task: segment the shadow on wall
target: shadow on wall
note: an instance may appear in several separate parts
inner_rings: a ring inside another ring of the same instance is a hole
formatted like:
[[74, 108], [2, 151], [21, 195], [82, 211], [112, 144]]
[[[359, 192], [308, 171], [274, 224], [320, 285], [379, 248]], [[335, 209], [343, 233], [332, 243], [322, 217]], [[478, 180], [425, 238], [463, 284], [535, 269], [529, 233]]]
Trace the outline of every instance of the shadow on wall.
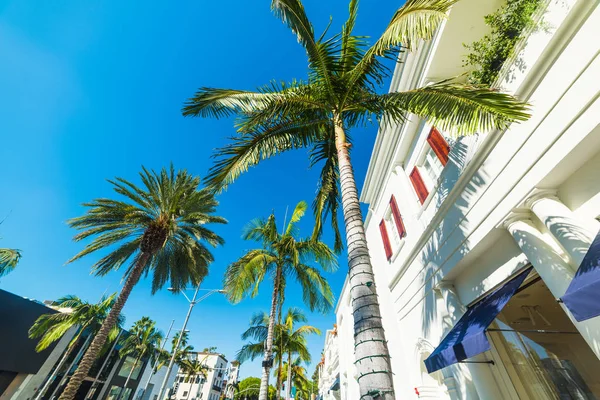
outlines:
[[[414, 303], [401, 312], [406, 315], [420, 303], [422, 308], [422, 331], [425, 338], [430, 338], [437, 345], [442, 339], [437, 333], [432, 337], [432, 327], [445, 326], [441, 316], [446, 313], [445, 305], [434, 289], [440, 280], [439, 273], [449, 255], [459, 250], [461, 256], [465, 255], [471, 250], [466, 237], [466, 214], [473, 200], [488, 181], [487, 176], [477, 173], [471, 179], [458, 197], [451, 205], [445, 214], [446, 215], [433, 232], [428, 242], [421, 253], [421, 263], [425, 266], [423, 270], [411, 284], [418, 287], [413, 292], [413, 299], [423, 298], [419, 303]], [[449, 160], [438, 182], [435, 207], [439, 209], [447, 199], [451, 191], [458, 181], [462, 172], [471, 160], [477, 148], [477, 143], [482, 139], [478, 134], [470, 137], [461, 137], [452, 145]], [[475, 391], [471, 376], [460, 368], [454, 368], [443, 371], [439, 376], [431, 377], [427, 374], [423, 361], [426, 357], [420, 356], [418, 362], [422, 372], [421, 377], [423, 385], [435, 384], [442, 388], [442, 376], [447, 379], [460, 374], [461, 385], [457, 389], [461, 392], [471, 393]], [[454, 391], [449, 396], [458, 398], [465, 397]], [[445, 246], [453, 251], [446, 250], [443, 257], [439, 251]]]

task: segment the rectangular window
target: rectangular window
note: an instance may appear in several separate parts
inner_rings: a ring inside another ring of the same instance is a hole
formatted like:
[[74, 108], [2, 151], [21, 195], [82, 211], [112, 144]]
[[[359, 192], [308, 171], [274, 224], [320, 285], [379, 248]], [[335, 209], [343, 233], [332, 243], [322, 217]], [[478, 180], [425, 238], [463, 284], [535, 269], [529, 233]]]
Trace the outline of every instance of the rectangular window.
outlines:
[[[122, 377], [127, 378], [137, 360], [133, 357], [127, 356], [119, 371], [118, 376]], [[131, 376], [131, 379], [135, 380], [139, 377], [142, 367], [143, 363], [138, 361], [135, 367]]]
[[426, 172], [429, 181], [430, 187], [435, 187], [444, 167], [432, 149], [430, 149], [425, 153], [425, 157], [422, 165]]
[[427, 141], [443, 166], [447, 164], [449, 157], [449, 153], [450, 149], [448, 144], [444, 138], [436, 128], [432, 127], [427, 139]]
[[415, 166], [409, 176], [409, 177], [414, 188], [418, 198], [421, 204], [423, 204], [427, 198], [429, 194], [428, 190], [425, 185], [417, 167]]
[[392, 250], [386, 226], [385, 220], [382, 219], [379, 225], [385, 252], [387, 260], [390, 260], [392, 256]]
[[391, 211], [398, 236], [400, 239], [406, 236], [406, 231], [396, 200], [394, 195], [392, 195], [390, 201], [390, 205]]

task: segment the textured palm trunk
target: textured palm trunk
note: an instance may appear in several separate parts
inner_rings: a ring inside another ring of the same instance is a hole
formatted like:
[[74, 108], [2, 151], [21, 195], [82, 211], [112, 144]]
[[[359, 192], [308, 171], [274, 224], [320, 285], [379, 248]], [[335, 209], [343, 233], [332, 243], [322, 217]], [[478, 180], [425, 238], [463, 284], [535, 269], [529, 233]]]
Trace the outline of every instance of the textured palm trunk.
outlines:
[[59, 390], [65, 385], [69, 378], [68, 374], [78, 360], [86, 349], [90, 342], [92, 337], [90, 333], [82, 345], [80, 349], [71, 362], [65, 371], [64, 375], [49, 397], [50, 399], [54, 399]]
[[268, 400], [268, 387], [269, 375], [271, 367], [269, 366], [272, 353], [274, 327], [276, 316], [276, 310], [278, 301], [279, 287], [281, 280], [281, 268], [278, 264], [277, 268], [272, 299], [271, 309], [270, 310], [268, 331], [266, 340], [265, 349], [259, 395], [259, 400]]
[[390, 358], [382, 322], [376, 287], [365, 232], [355, 179], [343, 125], [341, 118], [337, 114], [334, 118], [336, 145], [339, 167], [342, 204], [346, 233], [349, 269], [349, 280], [354, 321], [355, 357], [355, 364], [358, 374], [357, 378], [360, 388], [361, 400], [390, 400], [395, 399], [393, 384]]
[[[131, 369], [130, 370], [120, 395], [119, 396], [119, 400], [123, 399], [126, 392], [127, 386], [136, 367], [142, 356], [143, 355], [139, 355], [136, 359]], [[129, 400], [127, 399], [126, 399], [124, 400]]]
[[59, 398], [59, 400], [73, 400], [83, 381], [87, 377], [88, 373], [99, 354], [108, 337], [110, 330], [115, 326], [117, 319], [123, 308], [133, 288], [139, 280], [143, 270], [150, 257], [149, 253], [142, 253], [138, 259], [132, 272], [126, 281], [115, 303], [85, 354], [72, 378], [70, 379], [69, 383]]
[[288, 369], [287, 373], [286, 394], [286, 400], [289, 400], [291, 397], [291, 384], [292, 376], [291, 378], [292, 372], [292, 366], [291, 364], [292, 360], [292, 356], [290, 351], [288, 354]]
[[[280, 396], [281, 391], [281, 387], [282, 381], [281, 383], [282, 365], [282, 356], [279, 357], [277, 374], [276, 389], [277, 396]], [[282, 311], [283, 301], [284, 300], [280, 299], [278, 307], [278, 313], [277, 324], [281, 326], [282, 316]], [[279, 351], [282, 352], [283, 350], [283, 335], [280, 335], [280, 342]]]
[[119, 332], [110, 350], [105, 358], [103, 363], [100, 368], [85, 398], [87, 400], [92, 398], [94, 394], [96, 389], [100, 386], [98, 381], [110, 359], [111, 355], [115, 349], [116, 346], [123, 331], [119, 329]]

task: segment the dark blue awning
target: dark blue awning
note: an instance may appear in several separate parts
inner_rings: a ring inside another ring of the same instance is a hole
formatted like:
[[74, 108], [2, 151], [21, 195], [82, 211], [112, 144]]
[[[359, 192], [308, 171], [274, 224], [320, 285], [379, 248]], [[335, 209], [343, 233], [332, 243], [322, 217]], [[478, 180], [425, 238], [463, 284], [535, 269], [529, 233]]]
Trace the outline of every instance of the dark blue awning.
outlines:
[[331, 386], [329, 390], [331, 390], [335, 391], [339, 390], [340, 386], [340, 377], [338, 373], [334, 382]]
[[594, 240], [577, 271], [566, 292], [562, 299], [563, 302], [573, 315], [577, 321], [583, 321], [594, 317], [600, 315], [600, 233], [599, 231]]
[[486, 336], [485, 331], [522, 284], [532, 268], [528, 268], [469, 308], [457, 323], [444, 338], [440, 344], [424, 362], [429, 373], [433, 372], [486, 351], [490, 349], [490, 345]]

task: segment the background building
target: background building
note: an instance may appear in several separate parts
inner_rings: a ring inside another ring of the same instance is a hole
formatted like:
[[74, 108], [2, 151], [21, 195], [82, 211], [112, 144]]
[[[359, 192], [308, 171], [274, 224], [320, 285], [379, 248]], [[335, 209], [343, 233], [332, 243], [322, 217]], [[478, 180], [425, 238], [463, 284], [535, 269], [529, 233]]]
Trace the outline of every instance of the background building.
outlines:
[[228, 362], [222, 354], [211, 352], [193, 352], [188, 354], [189, 360], [197, 360], [207, 367], [207, 375], [204, 376], [200, 374], [189, 377], [185, 371], [181, 370], [178, 373], [173, 387], [172, 394], [170, 398], [176, 400], [219, 400], [224, 390], [223, 383], [227, 378]]
[[[504, 62], [496, 85], [532, 104], [532, 118], [526, 122], [512, 125], [507, 129], [460, 138], [412, 115], [400, 125], [382, 128], [378, 134], [360, 200], [369, 205], [366, 229], [392, 365], [397, 399], [501, 399], [600, 398], [600, 319], [588, 310], [600, 303], [580, 288], [597, 285], [598, 245], [591, 246], [600, 226], [597, 220], [600, 214], [600, 79], [600, 11], [597, 0], [541, 1], [541, 7], [534, 15], [538, 28], [527, 27], [512, 56]], [[490, 31], [483, 18], [505, 3], [500, 1], [463, 0], [457, 3], [432, 40], [421, 44], [415, 51], [402, 54], [389, 91], [408, 90], [457, 76], [469, 71], [463, 64], [464, 44], [477, 41]], [[347, 281], [336, 308], [338, 349], [353, 349], [353, 317]], [[352, 351], [338, 351], [341, 399], [351, 400], [360, 398]]]
[[334, 325], [334, 328], [326, 331], [324, 349], [321, 361], [319, 365], [319, 398], [322, 400], [340, 400], [340, 379], [339, 358], [338, 337], [337, 326]]

